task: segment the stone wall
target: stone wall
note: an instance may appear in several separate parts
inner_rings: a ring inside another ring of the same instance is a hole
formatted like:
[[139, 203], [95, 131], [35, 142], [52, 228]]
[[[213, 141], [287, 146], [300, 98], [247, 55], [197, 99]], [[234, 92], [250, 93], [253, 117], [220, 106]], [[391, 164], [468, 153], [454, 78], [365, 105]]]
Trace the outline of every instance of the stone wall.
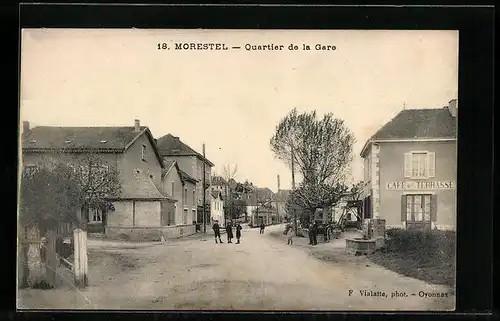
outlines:
[[196, 234], [195, 225], [188, 225], [184, 226], [176, 226], [154, 227], [106, 227], [106, 237], [112, 239], [118, 239], [141, 242], [142, 241], [161, 241], [162, 237], [166, 239], [173, 239], [189, 235]]

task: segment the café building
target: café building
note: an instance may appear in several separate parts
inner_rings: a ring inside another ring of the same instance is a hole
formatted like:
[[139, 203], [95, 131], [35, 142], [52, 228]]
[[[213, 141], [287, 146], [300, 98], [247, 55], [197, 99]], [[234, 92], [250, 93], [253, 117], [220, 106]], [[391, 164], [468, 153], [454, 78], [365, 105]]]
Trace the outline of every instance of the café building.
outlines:
[[364, 163], [363, 218], [385, 219], [387, 228], [456, 230], [456, 186], [457, 164], [457, 118], [458, 102], [454, 98], [446, 107], [433, 109], [404, 109], [375, 133], [365, 144], [361, 152]]

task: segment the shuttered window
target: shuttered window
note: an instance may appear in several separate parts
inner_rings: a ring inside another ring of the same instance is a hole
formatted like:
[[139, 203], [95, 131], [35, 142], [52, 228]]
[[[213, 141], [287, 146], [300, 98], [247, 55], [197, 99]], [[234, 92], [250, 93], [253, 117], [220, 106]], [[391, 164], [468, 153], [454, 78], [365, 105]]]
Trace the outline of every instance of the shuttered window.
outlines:
[[437, 196], [429, 194], [413, 194], [411, 195], [402, 195], [401, 200], [401, 221], [406, 223], [407, 228], [417, 227], [418, 228], [430, 228], [430, 223], [437, 221]]
[[428, 178], [435, 177], [435, 152], [420, 151], [418, 152], [409, 152], [404, 154], [404, 177], [409, 178]]

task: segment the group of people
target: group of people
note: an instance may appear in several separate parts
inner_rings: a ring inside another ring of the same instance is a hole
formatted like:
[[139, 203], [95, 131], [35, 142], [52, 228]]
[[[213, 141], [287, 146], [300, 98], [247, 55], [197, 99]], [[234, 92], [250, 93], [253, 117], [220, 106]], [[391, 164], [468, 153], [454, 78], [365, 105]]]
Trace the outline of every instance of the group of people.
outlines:
[[[212, 228], [213, 228], [215, 239], [216, 244], [219, 243], [223, 243], [221, 239], [220, 231], [220, 227], [218, 223], [218, 221], [215, 221]], [[233, 226], [231, 221], [227, 223], [225, 228], [227, 237], [227, 243], [232, 243], [233, 235]], [[236, 244], [240, 244], [241, 234], [241, 233], [242, 228], [239, 222], [237, 222], [235, 227], [236, 231], [236, 237], [237, 241]]]

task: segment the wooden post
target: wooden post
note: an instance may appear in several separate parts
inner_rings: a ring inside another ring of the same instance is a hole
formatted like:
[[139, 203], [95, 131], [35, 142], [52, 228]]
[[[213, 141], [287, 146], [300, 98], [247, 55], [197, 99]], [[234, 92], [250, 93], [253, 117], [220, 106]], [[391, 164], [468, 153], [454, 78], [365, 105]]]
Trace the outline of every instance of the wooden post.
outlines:
[[49, 286], [56, 287], [56, 273], [57, 265], [56, 242], [56, 232], [49, 230], [46, 237], [47, 239], [46, 249], [45, 264], [45, 280]]
[[75, 282], [75, 286], [88, 286], [88, 274], [87, 251], [87, 233], [81, 229], [75, 229], [74, 234], [74, 268]]

